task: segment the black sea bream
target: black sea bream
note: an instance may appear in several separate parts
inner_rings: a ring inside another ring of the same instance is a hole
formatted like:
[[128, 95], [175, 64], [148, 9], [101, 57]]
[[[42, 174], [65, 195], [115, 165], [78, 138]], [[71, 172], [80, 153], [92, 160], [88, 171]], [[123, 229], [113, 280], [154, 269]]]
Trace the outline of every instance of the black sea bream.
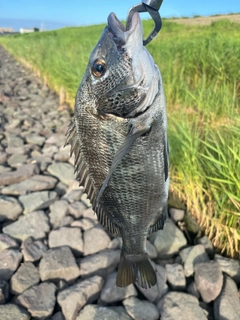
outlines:
[[104, 30], [99, 41], [91, 54], [86, 71], [76, 95], [75, 113], [67, 133], [67, 144], [71, 144], [72, 151], [75, 155], [75, 169], [80, 185], [84, 187], [101, 224], [113, 235], [122, 237], [123, 243], [117, 279], [117, 286], [123, 287], [135, 282], [144, 288], [150, 287], [156, 284], [156, 274], [149, 260], [146, 250], [146, 240], [147, 236], [158, 229], [162, 229], [167, 216], [167, 206], [169, 179], [168, 174], [168, 157], [167, 124], [165, 101], [161, 76], [158, 68], [155, 64], [152, 57], [143, 45], [143, 32], [139, 14], [135, 12], [128, 29], [111, 13], [108, 18], [108, 25]]

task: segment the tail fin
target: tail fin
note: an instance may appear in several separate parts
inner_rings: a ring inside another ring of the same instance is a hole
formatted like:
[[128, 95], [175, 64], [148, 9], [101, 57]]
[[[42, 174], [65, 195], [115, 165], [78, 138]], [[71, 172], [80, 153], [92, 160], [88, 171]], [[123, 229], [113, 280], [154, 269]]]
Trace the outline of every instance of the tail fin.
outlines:
[[136, 255], [132, 254], [127, 254], [122, 251], [119, 267], [116, 282], [117, 287], [124, 287], [129, 285], [132, 283], [137, 282], [141, 287], [145, 288], [145, 289], [155, 285], [157, 281], [156, 274], [148, 258], [148, 254], [146, 253]]

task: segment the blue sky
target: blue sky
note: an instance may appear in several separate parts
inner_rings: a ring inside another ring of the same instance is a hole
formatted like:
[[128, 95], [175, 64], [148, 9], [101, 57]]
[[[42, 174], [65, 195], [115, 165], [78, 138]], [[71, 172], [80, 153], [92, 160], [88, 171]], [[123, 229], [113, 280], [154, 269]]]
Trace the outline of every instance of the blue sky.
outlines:
[[[108, 15], [112, 11], [116, 13], [119, 19], [125, 19], [128, 11], [130, 7], [142, 1], [130, 0], [60, 0], [40, 0], [36, 1], [28, 0], [0, 0], [0, 27], [13, 27], [16, 31], [21, 27], [41, 27], [41, 23], [46, 30], [69, 26], [74, 26], [94, 24], [105, 23]], [[240, 0], [164, 0], [161, 7], [160, 12], [163, 17], [175, 17], [199, 15], [206, 15], [232, 13], [240, 13]], [[142, 14], [141, 18], [148, 18], [148, 14]]]

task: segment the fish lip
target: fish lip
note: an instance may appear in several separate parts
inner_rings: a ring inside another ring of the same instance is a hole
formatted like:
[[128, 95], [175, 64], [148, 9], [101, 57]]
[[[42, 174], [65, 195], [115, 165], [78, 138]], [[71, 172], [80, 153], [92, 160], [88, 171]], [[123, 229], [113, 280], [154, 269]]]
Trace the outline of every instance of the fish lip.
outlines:
[[139, 13], [137, 11], [133, 14], [131, 22], [128, 24], [130, 28], [126, 28], [113, 12], [108, 16], [108, 29], [113, 38], [114, 41], [118, 47], [121, 47], [125, 45], [129, 37], [136, 29], [140, 21]]

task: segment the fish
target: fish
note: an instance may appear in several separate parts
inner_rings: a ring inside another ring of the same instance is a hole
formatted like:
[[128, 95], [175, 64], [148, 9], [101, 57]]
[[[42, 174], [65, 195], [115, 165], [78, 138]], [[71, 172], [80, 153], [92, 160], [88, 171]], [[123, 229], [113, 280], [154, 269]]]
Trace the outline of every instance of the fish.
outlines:
[[111, 235], [121, 237], [123, 241], [116, 283], [117, 287], [125, 287], [135, 282], [143, 288], [150, 288], [157, 283], [156, 273], [146, 251], [146, 245], [147, 237], [152, 233], [163, 228], [168, 215], [167, 203], [168, 199], [169, 179], [168, 171], [169, 163], [169, 151], [167, 135], [167, 124], [166, 105], [161, 74], [151, 55], [143, 45], [143, 29], [139, 15], [136, 11], [125, 27], [112, 12], [108, 17], [108, 23], [95, 47], [91, 53], [86, 70], [76, 94], [74, 114], [66, 134], [66, 143], [71, 145], [71, 156], [74, 152], [75, 159], [74, 168], [79, 185], [84, 187], [85, 191], [100, 222]]

